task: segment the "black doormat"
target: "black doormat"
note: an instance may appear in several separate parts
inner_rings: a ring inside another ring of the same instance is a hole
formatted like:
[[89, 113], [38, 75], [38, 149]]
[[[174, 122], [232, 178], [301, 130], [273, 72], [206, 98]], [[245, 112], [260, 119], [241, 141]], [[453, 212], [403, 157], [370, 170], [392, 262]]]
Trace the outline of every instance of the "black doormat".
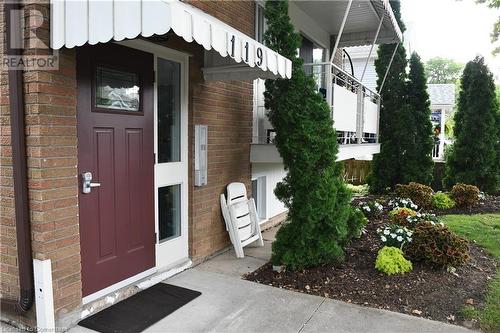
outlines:
[[141, 332], [150, 326], [183, 306], [199, 296], [201, 292], [183, 288], [169, 284], [159, 283], [134, 295], [133, 296], [118, 303], [79, 322], [79, 325], [103, 333], [132, 333]]

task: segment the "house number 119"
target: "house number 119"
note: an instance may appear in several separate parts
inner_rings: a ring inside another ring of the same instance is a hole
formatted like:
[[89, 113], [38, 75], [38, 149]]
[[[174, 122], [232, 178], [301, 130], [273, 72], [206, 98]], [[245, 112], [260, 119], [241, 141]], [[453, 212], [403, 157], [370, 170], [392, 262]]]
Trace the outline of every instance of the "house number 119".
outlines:
[[[256, 52], [257, 61], [254, 63], [258, 66], [261, 66], [263, 62], [263, 51], [261, 47], [257, 47]], [[230, 40], [231, 44], [231, 57], [233, 57], [234, 59], [235, 53], [235, 36], [233, 35]], [[245, 41], [245, 47], [244, 45], [245, 53], [245, 62], [247, 62], [248, 64], [249, 58], [249, 43]]]

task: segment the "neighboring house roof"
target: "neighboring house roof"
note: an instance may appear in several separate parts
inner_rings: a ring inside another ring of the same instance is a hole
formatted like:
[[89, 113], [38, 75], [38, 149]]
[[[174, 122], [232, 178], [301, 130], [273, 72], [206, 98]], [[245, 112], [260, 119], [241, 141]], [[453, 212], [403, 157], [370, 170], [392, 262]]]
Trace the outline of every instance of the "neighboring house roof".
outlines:
[[428, 92], [430, 97], [431, 105], [455, 105], [455, 84], [428, 84]]

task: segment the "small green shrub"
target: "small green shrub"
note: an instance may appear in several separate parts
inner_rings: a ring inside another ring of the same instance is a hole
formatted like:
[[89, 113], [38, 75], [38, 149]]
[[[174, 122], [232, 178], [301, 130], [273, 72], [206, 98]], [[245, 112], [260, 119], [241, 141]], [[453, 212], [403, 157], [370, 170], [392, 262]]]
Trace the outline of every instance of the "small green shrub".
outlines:
[[350, 240], [354, 238], [359, 238], [361, 235], [362, 231], [364, 227], [368, 223], [368, 219], [366, 218], [361, 210], [357, 208], [352, 208], [349, 214], [349, 217], [347, 221], [348, 236], [348, 240]]
[[361, 196], [366, 195], [369, 193], [369, 189], [367, 184], [362, 185], [358, 185], [346, 184], [347, 188], [351, 191], [353, 195], [357, 196]]
[[472, 207], [477, 204], [480, 198], [480, 192], [477, 186], [458, 183], [452, 187], [451, 194], [452, 197], [458, 206]]
[[406, 244], [410, 243], [412, 240], [412, 236], [413, 232], [407, 228], [399, 225], [392, 224], [383, 228], [377, 228], [377, 234], [379, 235], [380, 239], [384, 246], [394, 247], [401, 248]]
[[395, 190], [397, 197], [407, 198], [411, 199], [415, 204], [421, 207], [427, 208], [431, 206], [432, 202], [432, 197], [434, 193], [431, 187], [422, 184], [411, 182], [407, 185], [397, 184]]
[[454, 207], [455, 206], [455, 202], [448, 194], [440, 192], [433, 194], [432, 200], [432, 204], [435, 208], [442, 209], [450, 209]]
[[412, 217], [417, 215], [417, 212], [409, 208], [403, 207], [401, 208], [396, 208], [392, 210], [389, 212], [389, 216], [390, 220], [396, 224], [402, 225], [404, 226], [409, 225], [408, 221], [408, 217]]
[[469, 246], [468, 241], [458, 236], [441, 223], [420, 222], [416, 227], [413, 234], [413, 241], [406, 247], [405, 252], [409, 257], [415, 260], [419, 260], [444, 267], [451, 266], [459, 266], [465, 263], [469, 258]]
[[403, 274], [412, 270], [412, 263], [408, 260], [404, 258], [402, 250], [398, 248], [386, 246], [379, 250], [376, 260], [375, 265], [376, 269], [388, 275]]

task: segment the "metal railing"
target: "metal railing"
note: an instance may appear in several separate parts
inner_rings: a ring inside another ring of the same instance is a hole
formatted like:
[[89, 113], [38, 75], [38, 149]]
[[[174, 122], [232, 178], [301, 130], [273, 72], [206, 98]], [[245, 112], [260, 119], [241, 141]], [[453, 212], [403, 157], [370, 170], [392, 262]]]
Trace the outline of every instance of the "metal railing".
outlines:
[[[379, 94], [364, 85], [356, 78], [346, 72], [338, 66], [332, 63], [326, 62], [321, 63], [308, 63], [304, 64], [305, 71], [312, 76], [316, 84], [316, 88], [324, 97], [331, 108], [331, 112], [337, 132], [339, 144], [353, 144], [378, 143], [378, 126], [380, 107], [380, 98]], [[376, 115], [368, 118], [366, 113], [374, 111], [368, 109], [367, 102], [374, 103]], [[349, 94], [343, 94], [338, 89], [342, 89]], [[345, 106], [349, 110], [342, 110]]]
[[[331, 109], [331, 115], [334, 121], [334, 126], [337, 131], [337, 139], [339, 144], [346, 145], [357, 144], [378, 143], [378, 126], [380, 111], [380, 95], [364, 85], [355, 77], [347, 73], [335, 64], [325, 62], [323, 63], [312, 63], [304, 64], [304, 68], [307, 73], [311, 75], [316, 83], [316, 88], [324, 97]], [[266, 113], [264, 106], [258, 104], [256, 112], [257, 122], [253, 124], [257, 127], [257, 133], [254, 134], [252, 142], [255, 144], [273, 144], [273, 130], [267, 122]]]

